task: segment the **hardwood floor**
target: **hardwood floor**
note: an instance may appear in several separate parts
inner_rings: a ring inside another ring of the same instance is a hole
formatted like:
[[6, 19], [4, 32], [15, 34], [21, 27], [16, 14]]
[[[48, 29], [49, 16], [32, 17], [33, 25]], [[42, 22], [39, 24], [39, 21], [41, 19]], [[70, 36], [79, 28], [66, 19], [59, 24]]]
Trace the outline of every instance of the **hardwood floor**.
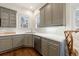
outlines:
[[33, 48], [21, 48], [8, 52], [1, 54], [0, 55], [1, 56], [42, 56]]

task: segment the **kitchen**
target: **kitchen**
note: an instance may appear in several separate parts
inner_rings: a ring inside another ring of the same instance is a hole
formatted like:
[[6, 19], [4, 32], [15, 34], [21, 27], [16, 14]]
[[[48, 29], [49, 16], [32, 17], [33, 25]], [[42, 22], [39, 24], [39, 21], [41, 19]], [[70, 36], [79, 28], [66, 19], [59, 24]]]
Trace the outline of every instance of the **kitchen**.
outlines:
[[[79, 8], [78, 6], [79, 4], [71, 3], [0, 3], [0, 55], [3, 56], [67, 56], [68, 53], [66, 51], [65, 40], [65, 36], [64, 31], [73, 29], [74, 30], [77, 28], [74, 25], [74, 18], [76, 17], [71, 17], [75, 14], [73, 14], [76, 10], [77, 9]], [[76, 8], [74, 7], [77, 6]]]

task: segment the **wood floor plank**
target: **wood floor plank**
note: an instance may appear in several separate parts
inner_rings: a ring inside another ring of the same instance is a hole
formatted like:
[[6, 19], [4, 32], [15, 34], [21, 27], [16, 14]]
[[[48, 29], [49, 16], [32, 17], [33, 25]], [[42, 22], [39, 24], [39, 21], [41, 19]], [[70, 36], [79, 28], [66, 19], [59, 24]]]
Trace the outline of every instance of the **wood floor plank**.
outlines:
[[1, 54], [0, 56], [42, 56], [33, 48], [21, 48], [8, 52]]

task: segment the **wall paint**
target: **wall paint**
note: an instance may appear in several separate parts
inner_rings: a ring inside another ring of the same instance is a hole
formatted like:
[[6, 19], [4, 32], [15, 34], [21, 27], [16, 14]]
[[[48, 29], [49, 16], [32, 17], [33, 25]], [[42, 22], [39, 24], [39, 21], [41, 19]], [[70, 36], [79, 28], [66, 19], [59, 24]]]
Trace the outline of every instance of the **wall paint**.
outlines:
[[[66, 22], [66, 29], [69, 30], [67, 29], [72, 30], [79, 29], [79, 27], [76, 27], [75, 24], [75, 13], [76, 9], [79, 9], [79, 3], [73, 3], [65, 5], [67, 6], [66, 9], [67, 13], [66, 11], [66, 19], [67, 17]], [[73, 37], [73, 46], [79, 53], [79, 38], [78, 40], [79, 36], [79, 33], [73, 33], [75, 32], [72, 33]], [[78, 53], [78, 55], [79, 55], [79, 54]]]
[[72, 30], [79, 28], [79, 27], [76, 27], [75, 24], [76, 24], [75, 21], [76, 20], [75, 17], [75, 12], [78, 8], [79, 10], [79, 3], [70, 3], [69, 5], [69, 2], [66, 6], [66, 29], [74, 29]]

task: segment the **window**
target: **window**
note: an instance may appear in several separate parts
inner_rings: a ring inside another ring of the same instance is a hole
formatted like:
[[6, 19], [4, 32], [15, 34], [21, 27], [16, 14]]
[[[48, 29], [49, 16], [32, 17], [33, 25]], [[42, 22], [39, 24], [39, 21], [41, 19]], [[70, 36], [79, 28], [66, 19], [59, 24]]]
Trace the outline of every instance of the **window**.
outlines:
[[21, 23], [21, 25], [20, 23], [21, 28], [28, 28], [28, 24], [29, 16], [23, 15], [21, 15], [20, 19]]
[[40, 15], [38, 15], [40, 14], [36, 15], [36, 28], [39, 27], [40, 23]]

